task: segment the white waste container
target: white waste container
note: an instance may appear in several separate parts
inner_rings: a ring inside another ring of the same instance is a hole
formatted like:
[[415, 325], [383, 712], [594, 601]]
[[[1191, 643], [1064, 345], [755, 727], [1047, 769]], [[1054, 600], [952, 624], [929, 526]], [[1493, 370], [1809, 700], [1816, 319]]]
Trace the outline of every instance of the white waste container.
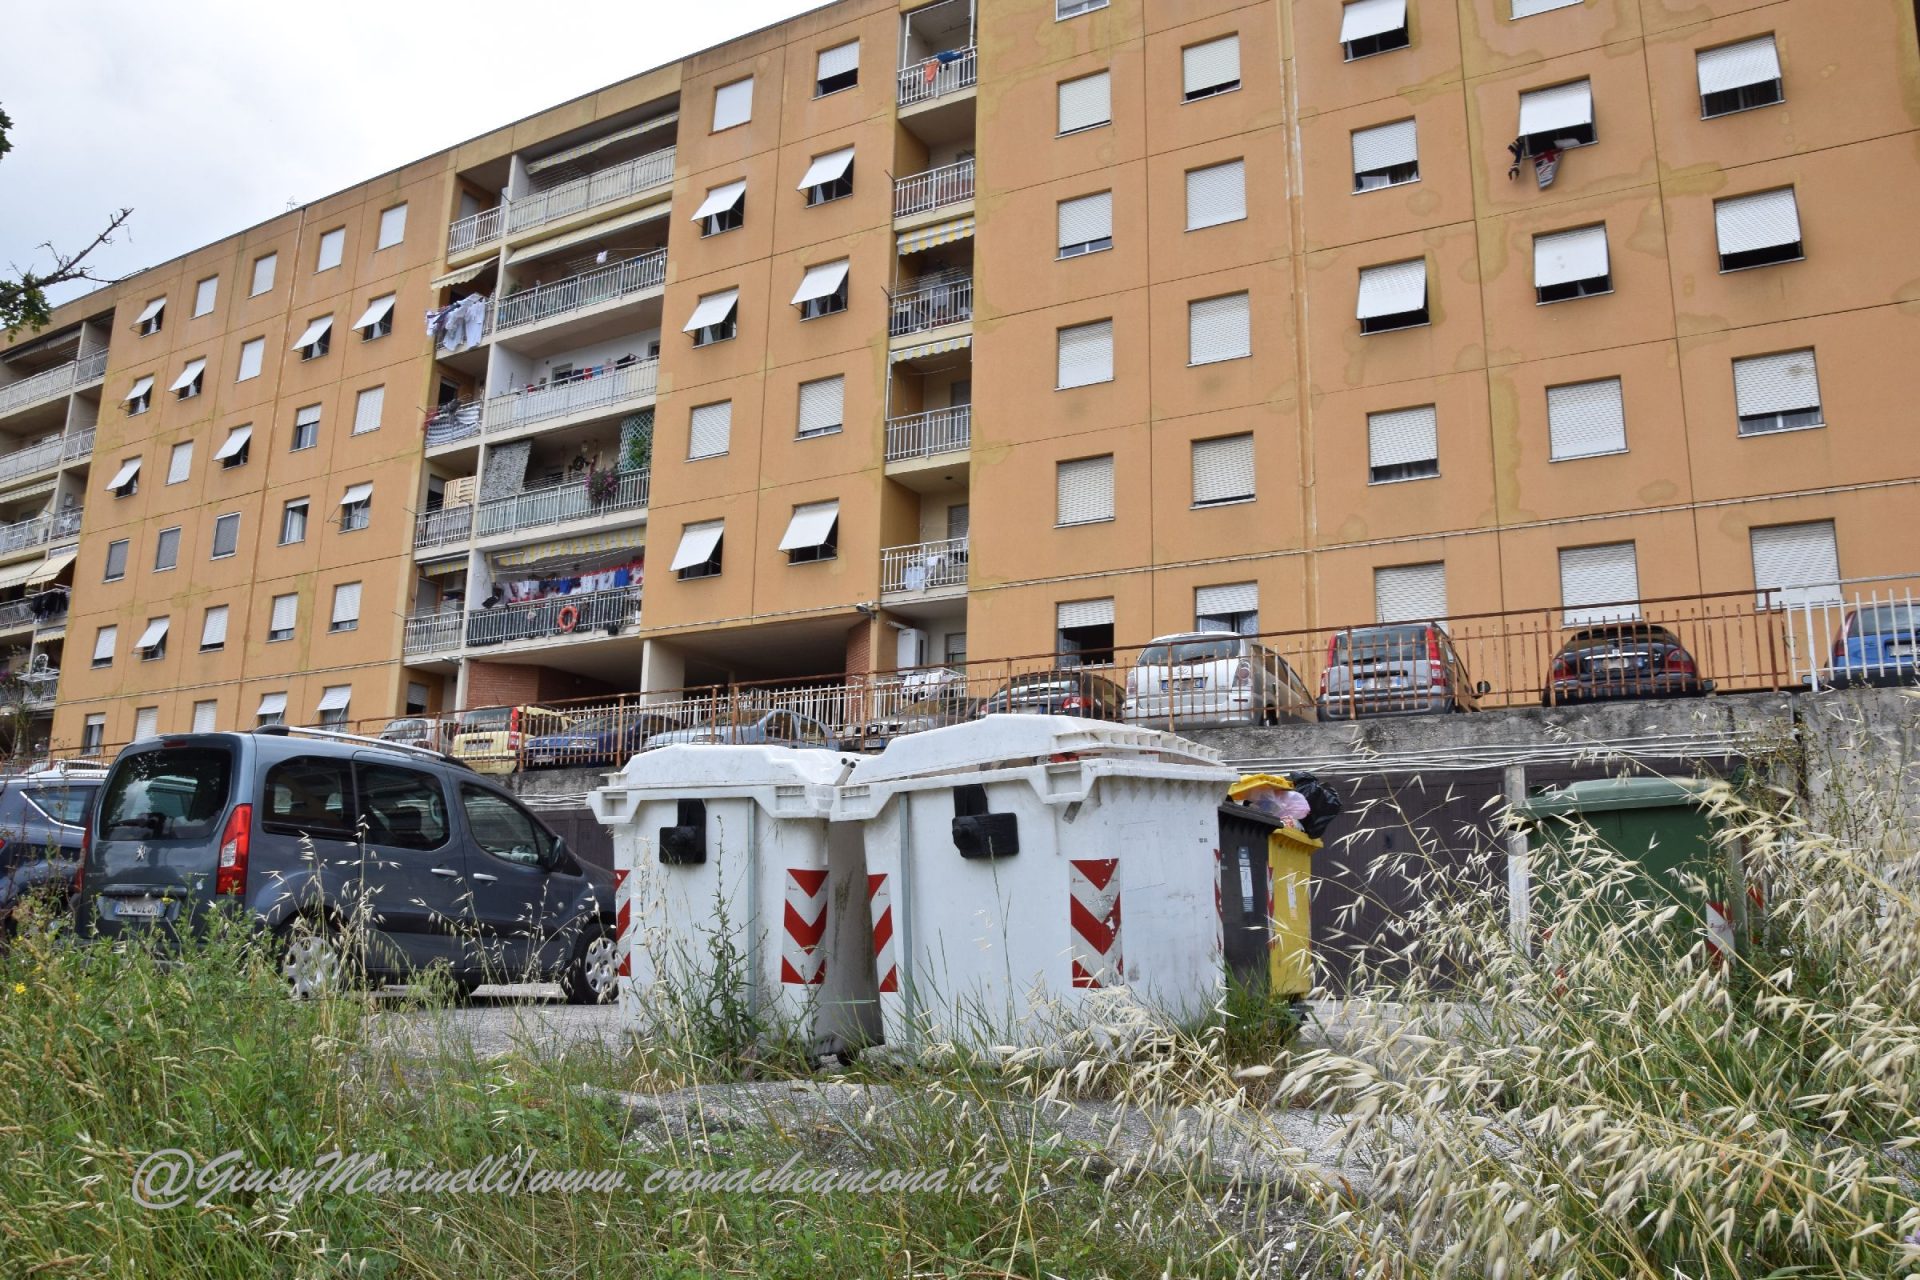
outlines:
[[671, 1023], [710, 990], [718, 966], [712, 945], [724, 929], [752, 1006], [769, 1025], [809, 1036], [816, 1052], [829, 1052], [878, 1039], [876, 988], [863, 895], [865, 872], [858, 831], [829, 825], [833, 792], [855, 761], [836, 753], [765, 746], [675, 745], [637, 755], [588, 798], [594, 814], [611, 832], [615, 859], [619, 1004], [630, 1023], [639, 1031], [672, 1033]]
[[1218, 806], [1238, 773], [1221, 765], [1216, 752], [1165, 732], [1068, 717], [997, 715], [900, 738], [856, 766], [835, 799], [834, 818], [862, 824], [879, 1001], [888, 1044], [1046, 1045], [1069, 1024], [1087, 1025], [1103, 990], [1125, 985], [1131, 997], [1169, 1020], [1204, 1018], [1224, 986], [1218, 889]]

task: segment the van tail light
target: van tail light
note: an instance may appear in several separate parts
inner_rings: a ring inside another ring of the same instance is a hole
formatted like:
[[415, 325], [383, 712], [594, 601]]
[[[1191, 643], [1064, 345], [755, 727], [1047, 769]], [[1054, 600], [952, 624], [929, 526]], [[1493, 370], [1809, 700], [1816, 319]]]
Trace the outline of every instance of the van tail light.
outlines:
[[1234, 678], [1234, 687], [1242, 689], [1250, 688], [1252, 683], [1252, 672], [1250, 662], [1243, 657], [1238, 663]]
[[1575, 674], [1574, 665], [1571, 659], [1563, 654], [1555, 657], [1551, 671], [1551, 678], [1555, 681], [1572, 679]]
[[1837, 664], [1846, 658], [1847, 643], [1850, 637], [1857, 615], [1850, 611], [1843, 620], [1841, 628], [1835, 638], [1832, 651], [1832, 660]]
[[1697, 673], [1696, 663], [1688, 653], [1678, 648], [1672, 648], [1667, 651], [1663, 665], [1667, 672], [1677, 674], [1692, 675]]
[[1438, 627], [1430, 626], [1426, 629], [1427, 651], [1427, 660], [1429, 664], [1429, 678], [1431, 687], [1438, 689], [1447, 686], [1447, 672], [1438, 638]]
[[1086, 699], [1078, 695], [1069, 695], [1063, 699], [1061, 705], [1063, 710], [1072, 711], [1085, 709], [1088, 705]]
[[243, 896], [246, 888], [252, 808], [250, 804], [240, 804], [235, 807], [224, 829], [219, 847], [215, 886], [215, 895]]
[[1329, 677], [1335, 665], [1338, 646], [1338, 633], [1329, 636], [1326, 659], [1320, 678], [1320, 692], [1323, 697], [1329, 693]]
[[74, 898], [78, 900], [84, 888], [86, 866], [91, 852], [92, 838], [91, 823], [82, 830], [80, 852], [72, 889]]

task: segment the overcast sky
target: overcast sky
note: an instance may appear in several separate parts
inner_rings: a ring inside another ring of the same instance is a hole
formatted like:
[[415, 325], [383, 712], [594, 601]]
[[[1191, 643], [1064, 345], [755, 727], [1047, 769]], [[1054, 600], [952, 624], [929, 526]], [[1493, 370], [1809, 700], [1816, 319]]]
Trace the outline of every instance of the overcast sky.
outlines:
[[0, 266], [49, 265], [40, 243], [49, 240], [69, 252], [91, 239], [119, 206], [134, 208], [129, 230], [89, 261], [104, 275], [124, 276], [552, 105], [824, 3], [820, 0], [573, 0], [509, 4], [485, 0], [430, 5], [417, 0], [326, 0], [312, 5], [240, 0], [20, 0], [9, 3], [0, 53], [0, 104], [13, 119], [13, 150], [0, 164]]

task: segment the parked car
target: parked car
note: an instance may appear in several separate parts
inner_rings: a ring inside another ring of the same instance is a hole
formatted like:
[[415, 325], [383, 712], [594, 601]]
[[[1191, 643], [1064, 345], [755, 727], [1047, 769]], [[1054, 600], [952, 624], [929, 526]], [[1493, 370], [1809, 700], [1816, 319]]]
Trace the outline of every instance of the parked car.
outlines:
[[443, 964], [466, 990], [488, 981], [555, 980], [575, 1003], [606, 1000], [613, 991], [613, 885], [610, 873], [582, 864], [540, 819], [494, 783], [437, 754], [365, 738], [269, 726], [251, 732], [174, 735], [139, 742], [121, 751], [101, 787], [73, 916], [81, 938], [172, 940], [201, 931], [216, 906], [231, 906], [275, 940], [283, 973], [295, 995], [321, 994], [352, 978], [397, 979]]
[[856, 727], [847, 735], [849, 750], [879, 751], [894, 737], [968, 721], [976, 717], [980, 703], [968, 693], [966, 679], [960, 672], [947, 668], [932, 668], [913, 672], [902, 678], [897, 686], [879, 690], [886, 698], [902, 700], [900, 704]]
[[1622, 621], [1585, 626], [1568, 635], [1552, 663], [1548, 684], [1542, 699], [1544, 705], [1562, 705], [1596, 701], [1697, 695], [1712, 691], [1712, 681], [1702, 679], [1696, 661], [1673, 632], [1657, 624]]
[[528, 738], [521, 753], [526, 768], [604, 764], [620, 765], [647, 747], [649, 739], [678, 727], [675, 718], [663, 713], [611, 709], [574, 718], [563, 730]]
[[453, 727], [448, 721], [432, 717], [406, 717], [389, 721], [378, 736], [384, 741], [442, 752], [449, 750]]
[[11, 934], [16, 926], [16, 911], [24, 900], [39, 896], [52, 913], [67, 911], [72, 883], [84, 845], [85, 825], [105, 775], [105, 769], [55, 766], [0, 780], [0, 938]]
[[837, 749], [837, 742], [822, 723], [808, 716], [787, 710], [749, 707], [690, 726], [660, 733], [646, 739], [646, 750], [673, 744], [711, 745], [769, 745], [811, 749]]
[[1446, 629], [1435, 623], [1408, 623], [1357, 628], [1336, 633], [1330, 640], [1319, 701], [1321, 720], [1393, 715], [1470, 711], [1477, 708], [1477, 696], [1490, 690], [1484, 682], [1474, 686]]
[[1920, 605], [1904, 602], [1873, 605], [1848, 611], [1834, 640], [1829, 668], [1824, 677], [1828, 684], [1897, 683], [1913, 680], [1920, 657]]
[[1064, 668], [1018, 676], [978, 705], [977, 717], [1005, 713], [1059, 715], [1114, 721], [1122, 720], [1125, 695], [1120, 686], [1104, 676], [1084, 669]]
[[555, 732], [565, 728], [570, 719], [561, 713], [537, 706], [483, 708], [462, 713], [456, 723], [448, 754], [484, 774], [509, 774], [518, 767], [520, 750], [532, 727], [531, 722], [537, 717], [540, 730]]
[[1203, 725], [1302, 722], [1316, 719], [1315, 701], [1310, 690], [1284, 658], [1257, 642], [1229, 630], [1174, 634], [1156, 638], [1143, 648], [1126, 681], [1125, 718], [1129, 723], [1165, 728]]

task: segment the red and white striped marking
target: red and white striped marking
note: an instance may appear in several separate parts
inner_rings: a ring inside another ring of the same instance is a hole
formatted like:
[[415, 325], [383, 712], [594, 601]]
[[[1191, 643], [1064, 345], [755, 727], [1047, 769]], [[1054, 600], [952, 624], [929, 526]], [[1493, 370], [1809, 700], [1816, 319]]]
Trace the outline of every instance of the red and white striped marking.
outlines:
[[1120, 936], [1121, 898], [1117, 858], [1070, 860], [1070, 904], [1072, 985], [1077, 988], [1098, 988], [1122, 979]]
[[615, 869], [616, 940], [617, 976], [624, 978], [631, 977], [631, 888], [629, 884], [629, 870]]
[[827, 869], [788, 868], [786, 882], [781, 978], [783, 983], [797, 985], [820, 985], [825, 978], [825, 949], [822, 944], [827, 925]]
[[872, 928], [873, 947], [879, 993], [897, 992], [899, 988], [889, 877], [884, 873], [869, 873], [867, 886]]

